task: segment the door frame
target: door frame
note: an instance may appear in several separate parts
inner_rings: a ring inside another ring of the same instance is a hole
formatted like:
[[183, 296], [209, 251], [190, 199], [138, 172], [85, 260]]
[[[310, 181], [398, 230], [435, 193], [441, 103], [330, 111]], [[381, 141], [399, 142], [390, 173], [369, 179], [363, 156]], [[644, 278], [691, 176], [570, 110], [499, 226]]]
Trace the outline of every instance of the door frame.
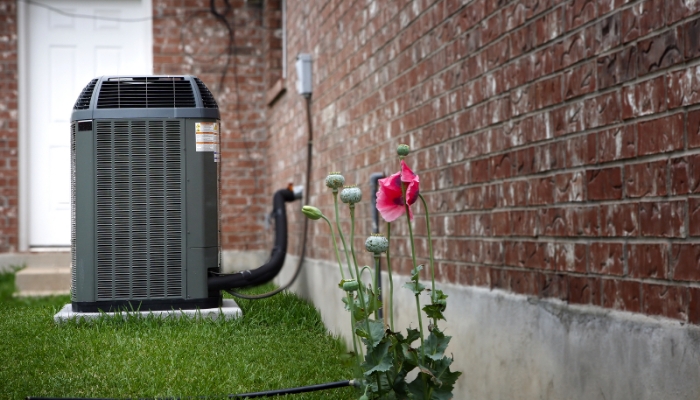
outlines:
[[[29, 27], [29, 7], [37, 7], [22, 1], [16, 1], [17, 10], [17, 44], [18, 94], [17, 102], [18, 116], [18, 197], [17, 201], [18, 215], [18, 251], [25, 252], [31, 250], [29, 240], [29, 211], [30, 207], [29, 199], [30, 171], [28, 125], [29, 111], [28, 107], [29, 101], [28, 91], [29, 59], [28, 43]], [[147, 30], [151, 33], [142, 44], [146, 50], [146, 54], [151, 54], [150, 60], [146, 60], [151, 66], [153, 72], [153, 27], [152, 19], [143, 23], [147, 24]], [[153, 9], [152, 0], [140, 0], [144, 13], [144, 17], [153, 15]]]

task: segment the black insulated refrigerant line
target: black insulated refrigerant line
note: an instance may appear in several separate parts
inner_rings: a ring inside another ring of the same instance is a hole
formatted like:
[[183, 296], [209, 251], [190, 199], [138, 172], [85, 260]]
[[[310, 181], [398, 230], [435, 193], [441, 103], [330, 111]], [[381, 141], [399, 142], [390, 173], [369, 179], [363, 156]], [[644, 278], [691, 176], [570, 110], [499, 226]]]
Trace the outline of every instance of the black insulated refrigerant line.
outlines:
[[218, 275], [208, 277], [208, 287], [210, 291], [215, 290], [226, 290], [237, 288], [260, 285], [270, 281], [278, 274], [284, 263], [287, 250], [287, 222], [285, 204], [296, 200], [295, 193], [289, 189], [282, 189], [277, 191], [273, 197], [273, 209], [272, 213], [275, 221], [275, 242], [269, 260], [261, 266], [252, 270], [247, 270], [232, 274]]

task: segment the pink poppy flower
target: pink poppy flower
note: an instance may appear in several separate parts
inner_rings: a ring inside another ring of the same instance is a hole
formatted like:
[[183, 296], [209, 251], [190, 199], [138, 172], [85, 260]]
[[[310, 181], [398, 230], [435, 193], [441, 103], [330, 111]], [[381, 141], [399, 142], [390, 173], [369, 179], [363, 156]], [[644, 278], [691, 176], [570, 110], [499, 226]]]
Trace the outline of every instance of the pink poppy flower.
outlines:
[[[405, 213], [405, 204], [412, 205], [417, 200], [419, 192], [419, 177], [406, 165], [404, 161], [401, 161], [401, 171], [379, 181], [379, 190], [377, 194], [377, 209], [382, 216], [387, 222], [391, 222], [395, 220]], [[402, 191], [402, 185], [404, 185], [406, 194], [406, 199], [404, 199]], [[411, 208], [409, 207], [409, 216], [412, 221], [413, 217]]]

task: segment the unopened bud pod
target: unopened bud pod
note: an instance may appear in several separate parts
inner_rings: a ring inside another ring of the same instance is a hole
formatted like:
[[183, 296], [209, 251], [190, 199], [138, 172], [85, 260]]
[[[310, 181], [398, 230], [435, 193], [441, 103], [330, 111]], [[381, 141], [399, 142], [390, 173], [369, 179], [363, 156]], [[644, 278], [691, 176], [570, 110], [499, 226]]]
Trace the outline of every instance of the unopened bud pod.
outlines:
[[389, 241], [385, 236], [378, 234], [372, 234], [372, 236], [368, 237], [365, 243], [366, 250], [377, 255], [378, 255], [387, 251], [389, 246]]
[[350, 292], [357, 291], [359, 288], [359, 282], [356, 280], [353, 279], [349, 280], [344, 280], [342, 283], [342, 289], [345, 291]]
[[341, 202], [352, 205], [360, 202], [362, 197], [362, 193], [359, 187], [352, 185], [354, 186], [345, 186], [340, 194]]
[[302, 212], [305, 216], [309, 218], [309, 219], [316, 220], [320, 219], [323, 215], [319, 208], [307, 205], [302, 207]]
[[399, 156], [400, 157], [404, 157], [408, 155], [410, 150], [409, 146], [405, 144], [400, 144], [397, 148], [397, 153]]
[[343, 186], [345, 182], [345, 178], [339, 173], [341, 172], [332, 172], [325, 178], [325, 183], [327, 187], [333, 189], [334, 191], [337, 190]]

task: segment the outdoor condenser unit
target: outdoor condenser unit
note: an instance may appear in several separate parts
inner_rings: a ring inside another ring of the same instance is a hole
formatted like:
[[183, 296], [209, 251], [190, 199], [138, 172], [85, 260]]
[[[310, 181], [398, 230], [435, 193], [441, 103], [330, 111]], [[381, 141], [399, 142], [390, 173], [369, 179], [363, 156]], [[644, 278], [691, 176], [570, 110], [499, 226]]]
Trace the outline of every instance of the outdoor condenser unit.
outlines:
[[207, 284], [209, 272], [219, 272], [218, 213], [218, 180], [219, 112], [217, 103], [205, 85], [194, 76], [162, 76], [130, 77], [104, 76], [89, 82], [76, 101], [71, 117], [72, 269], [71, 309], [80, 312], [148, 309], [154, 310], [209, 308], [220, 307], [221, 299], [219, 290], [209, 290]]

